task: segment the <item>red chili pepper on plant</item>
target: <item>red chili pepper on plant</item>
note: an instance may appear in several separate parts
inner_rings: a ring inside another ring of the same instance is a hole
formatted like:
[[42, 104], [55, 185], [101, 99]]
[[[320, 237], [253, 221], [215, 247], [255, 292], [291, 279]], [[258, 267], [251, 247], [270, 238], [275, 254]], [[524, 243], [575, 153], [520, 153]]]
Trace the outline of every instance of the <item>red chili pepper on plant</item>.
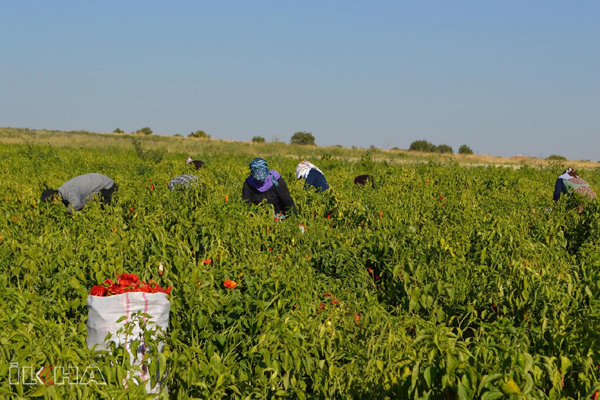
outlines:
[[235, 288], [237, 285], [238, 284], [234, 281], [230, 280], [227, 280], [223, 282], [224, 287], [231, 289]]

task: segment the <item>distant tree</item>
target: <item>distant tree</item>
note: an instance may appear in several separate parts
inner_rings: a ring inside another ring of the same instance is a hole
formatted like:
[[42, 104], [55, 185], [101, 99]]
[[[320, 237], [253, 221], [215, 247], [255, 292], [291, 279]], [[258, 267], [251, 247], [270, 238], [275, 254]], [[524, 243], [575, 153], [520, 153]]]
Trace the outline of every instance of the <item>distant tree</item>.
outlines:
[[280, 136], [276, 134], [271, 137], [271, 142], [274, 143], [281, 143]]
[[452, 147], [446, 144], [441, 144], [437, 146], [437, 150], [439, 153], [446, 154], [454, 154], [454, 151]]
[[567, 159], [566, 157], [559, 155], [553, 154], [546, 158], [546, 160], [553, 161], [566, 161]]
[[301, 145], [315, 145], [315, 137], [311, 134], [313, 133], [309, 132], [300, 131], [295, 133], [292, 135], [290, 143], [292, 144]]
[[125, 133], [124, 131], [117, 127], [113, 132], [114, 133]]
[[437, 151], [437, 146], [425, 140], [418, 140], [413, 142], [412, 142], [409, 148], [409, 150], [414, 151], [426, 152], [430, 152], [432, 153]]
[[261, 136], [255, 136], [252, 138], [252, 142], [257, 143], [265, 143], [265, 138]]
[[194, 132], [192, 132], [187, 136], [190, 138], [211, 138], [211, 136], [206, 133], [206, 132], [202, 130], [198, 130]]
[[153, 132], [152, 129], [148, 127], [145, 127], [140, 129], [135, 133], [137, 134], [152, 135]]
[[460, 154], [473, 154], [473, 151], [468, 145], [464, 144], [459, 147], [458, 152]]
[[178, 137], [179, 138], [184, 137], [180, 134], [176, 134], [172, 136], [174, 137]]

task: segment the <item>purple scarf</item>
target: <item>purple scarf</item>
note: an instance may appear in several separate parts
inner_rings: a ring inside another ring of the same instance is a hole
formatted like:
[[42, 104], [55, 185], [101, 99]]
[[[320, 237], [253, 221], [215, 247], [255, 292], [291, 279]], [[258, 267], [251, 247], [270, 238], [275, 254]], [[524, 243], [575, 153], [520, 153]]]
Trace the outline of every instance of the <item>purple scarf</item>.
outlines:
[[[267, 191], [273, 186], [273, 182], [271, 176], [268, 176], [266, 180], [263, 182], [256, 180], [251, 174], [246, 180], [251, 187], [262, 193]], [[277, 180], [281, 177], [279, 173], [274, 170], [270, 170], [271, 174], [272, 174], [274, 179]]]

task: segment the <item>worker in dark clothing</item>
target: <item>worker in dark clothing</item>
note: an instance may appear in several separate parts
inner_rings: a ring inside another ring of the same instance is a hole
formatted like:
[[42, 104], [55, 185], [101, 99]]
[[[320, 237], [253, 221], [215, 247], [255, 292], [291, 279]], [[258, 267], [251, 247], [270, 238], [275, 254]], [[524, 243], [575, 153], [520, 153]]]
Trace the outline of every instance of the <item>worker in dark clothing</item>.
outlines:
[[49, 202], [61, 200], [70, 213], [83, 209], [88, 200], [99, 194], [103, 204], [108, 204], [118, 187], [112, 179], [104, 175], [97, 173], [91, 173], [76, 177], [64, 183], [58, 190], [50, 189], [44, 190], [41, 196], [41, 202]]
[[326, 180], [322, 171], [313, 164], [305, 160], [298, 164], [296, 168], [296, 178], [299, 179], [305, 178], [305, 182], [304, 189], [314, 188], [318, 191], [326, 191], [329, 189], [329, 185]]
[[194, 160], [190, 157], [188, 157], [185, 162], [187, 163], [185, 164], [192, 164], [195, 168], [197, 170], [201, 168], [202, 168], [205, 163], [202, 161], [198, 160]]
[[374, 180], [373, 176], [369, 175], [359, 175], [361, 176], [357, 176], [354, 180], [354, 183], [358, 186], [370, 186], [374, 189], [375, 188], [374, 184]]
[[258, 205], [265, 201], [269, 204], [273, 205], [277, 220], [292, 213], [297, 213], [294, 201], [291, 197], [285, 181], [277, 171], [269, 169], [266, 161], [261, 158], [255, 158], [249, 163], [251, 174], [245, 181], [243, 187], [242, 198], [246, 203]]

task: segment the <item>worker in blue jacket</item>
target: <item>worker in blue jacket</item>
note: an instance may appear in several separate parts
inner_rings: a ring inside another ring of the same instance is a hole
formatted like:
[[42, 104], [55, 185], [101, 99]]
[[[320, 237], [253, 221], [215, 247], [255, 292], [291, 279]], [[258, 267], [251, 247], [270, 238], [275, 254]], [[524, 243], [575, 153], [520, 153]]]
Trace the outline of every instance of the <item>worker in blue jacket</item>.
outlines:
[[299, 179], [305, 178], [305, 182], [304, 189], [314, 188], [318, 191], [326, 191], [329, 189], [329, 185], [326, 180], [322, 171], [313, 164], [305, 160], [297, 165], [296, 172], [296, 178]]

